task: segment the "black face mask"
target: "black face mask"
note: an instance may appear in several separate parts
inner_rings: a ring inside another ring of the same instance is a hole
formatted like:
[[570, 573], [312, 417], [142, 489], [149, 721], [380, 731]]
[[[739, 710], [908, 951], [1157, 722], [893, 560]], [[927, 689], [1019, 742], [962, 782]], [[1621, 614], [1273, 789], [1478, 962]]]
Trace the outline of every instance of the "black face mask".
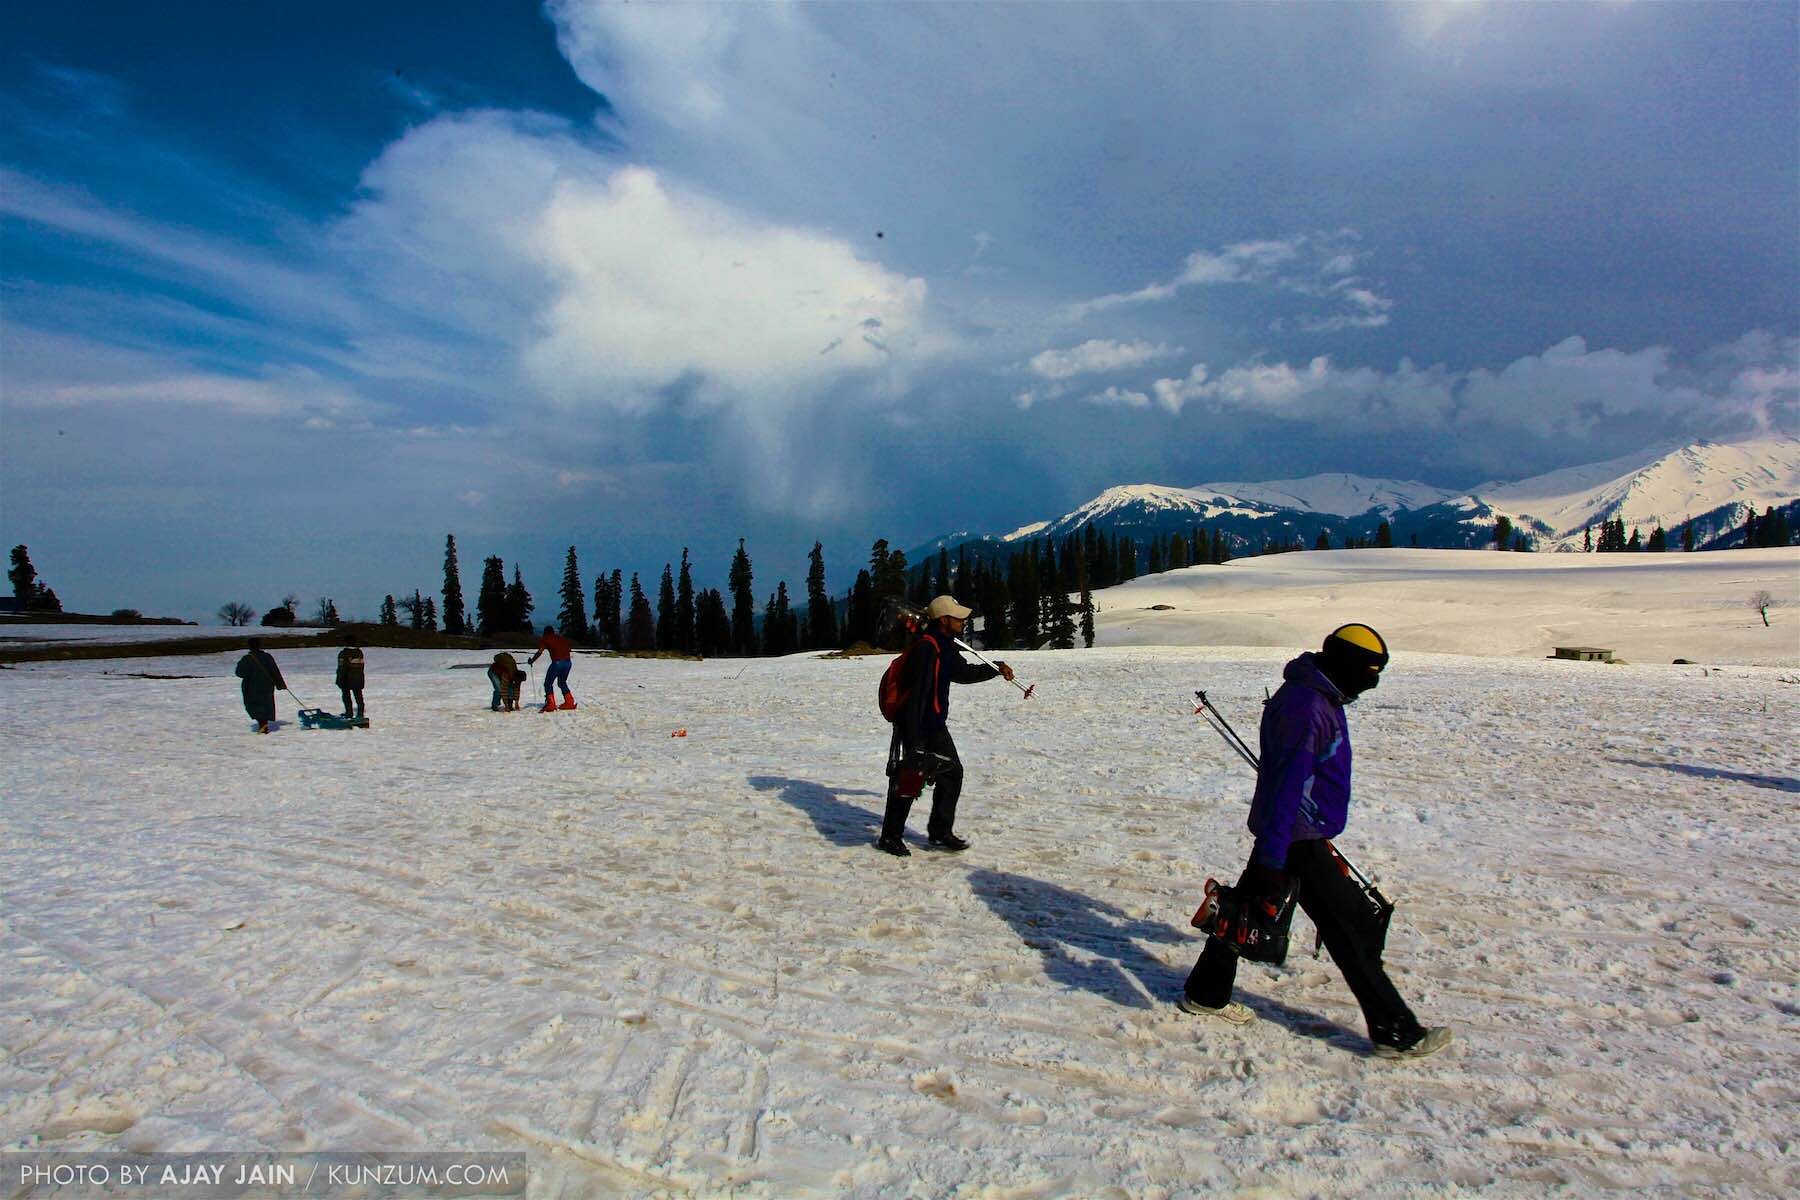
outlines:
[[1366, 662], [1345, 661], [1329, 654], [1320, 654], [1318, 661], [1321, 673], [1325, 675], [1348, 701], [1353, 701], [1362, 694], [1378, 686], [1381, 673]]

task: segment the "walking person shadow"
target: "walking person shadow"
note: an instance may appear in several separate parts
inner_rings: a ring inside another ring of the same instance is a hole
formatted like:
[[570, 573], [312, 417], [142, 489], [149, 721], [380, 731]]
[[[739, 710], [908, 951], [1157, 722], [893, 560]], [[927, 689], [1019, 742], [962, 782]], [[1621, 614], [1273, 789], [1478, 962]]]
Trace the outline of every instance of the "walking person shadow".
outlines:
[[818, 783], [781, 777], [760, 775], [748, 777], [749, 785], [760, 791], [776, 791], [780, 799], [805, 813], [822, 836], [836, 846], [867, 846], [873, 841], [881, 822], [881, 814], [838, 799], [840, 795], [879, 796], [883, 793], [865, 789], [830, 789]]
[[973, 892], [1018, 934], [1023, 942], [1040, 953], [1046, 975], [1058, 984], [1087, 991], [1128, 1007], [1148, 1009], [1156, 1005], [1173, 1003], [1182, 993], [1186, 970], [1163, 963], [1138, 943], [1174, 944], [1189, 940], [1167, 922], [1130, 917], [1119, 908], [1068, 889], [1020, 875], [983, 868], [969, 872]]

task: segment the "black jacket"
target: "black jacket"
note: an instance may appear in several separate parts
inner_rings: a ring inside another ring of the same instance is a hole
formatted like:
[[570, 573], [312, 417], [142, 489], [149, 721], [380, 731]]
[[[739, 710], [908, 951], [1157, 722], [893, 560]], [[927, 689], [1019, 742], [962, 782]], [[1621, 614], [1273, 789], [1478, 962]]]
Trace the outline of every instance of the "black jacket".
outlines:
[[335, 681], [338, 688], [360, 689], [365, 686], [365, 662], [363, 650], [356, 647], [347, 647], [339, 651]]
[[276, 663], [266, 651], [254, 650], [246, 653], [237, 663], [235, 673], [242, 681], [242, 689], [246, 697], [257, 696], [272, 699], [276, 690], [285, 690], [286, 684]]
[[906, 660], [908, 699], [897, 723], [903, 745], [908, 749], [925, 747], [931, 734], [946, 729], [950, 684], [974, 684], [994, 679], [999, 673], [994, 667], [967, 661], [950, 636], [935, 626], [923, 633]]

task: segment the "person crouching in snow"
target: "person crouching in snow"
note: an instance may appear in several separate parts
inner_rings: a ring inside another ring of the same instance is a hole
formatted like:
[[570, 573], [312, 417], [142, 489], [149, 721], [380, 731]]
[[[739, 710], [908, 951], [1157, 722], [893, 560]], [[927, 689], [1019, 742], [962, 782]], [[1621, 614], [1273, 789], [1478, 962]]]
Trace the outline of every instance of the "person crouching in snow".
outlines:
[[555, 711], [559, 706], [555, 703], [554, 690], [560, 684], [563, 698], [560, 709], [571, 710], [577, 707], [567, 682], [572, 665], [572, 650], [570, 641], [556, 632], [553, 626], [547, 625], [534, 653], [528, 658], [528, 664], [534, 664], [542, 653], [548, 652], [551, 661], [545, 677], [545, 701], [541, 712]]
[[492, 688], [491, 711], [516, 711], [518, 707], [520, 684], [526, 677], [524, 672], [518, 668], [516, 661], [510, 653], [502, 651], [496, 654], [487, 672], [487, 676]]
[[285, 681], [274, 659], [267, 652], [262, 650], [260, 638], [250, 638], [247, 643], [247, 651], [236, 664], [235, 674], [241, 681], [242, 700], [247, 713], [256, 724], [258, 734], [269, 734], [271, 724], [276, 718], [275, 691], [286, 689]]
[[950, 684], [977, 684], [1000, 676], [1012, 681], [1014, 673], [1004, 661], [992, 666], [968, 663], [954, 644], [972, 611], [947, 594], [933, 599], [926, 611], [927, 626], [907, 654], [904, 665], [906, 698], [896, 722], [895, 739], [890, 751], [890, 782], [883, 825], [876, 847], [897, 857], [911, 854], [902, 838], [910, 806], [928, 782], [933, 788], [933, 801], [927, 828], [929, 846], [959, 852], [970, 844], [953, 831], [964, 770], [947, 727]]
[[[1384, 639], [1368, 625], [1349, 624], [1332, 631], [1318, 653], [1303, 653], [1285, 666], [1283, 685], [1266, 704], [1260, 726], [1260, 767], [1247, 825], [1255, 836], [1252, 854], [1235, 888], [1239, 898], [1270, 913], [1290, 912], [1293, 902], [1306, 912], [1361, 1007], [1376, 1055], [1389, 1058], [1415, 1058], [1433, 1053], [1451, 1042], [1450, 1029], [1423, 1027], [1387, 976], [1381, 962], [1386, 929], [1328, 840], [1344, 831], [1350, 798], [1352, 753], [1344, 706], [1377, 685], [1390, 656]], [[1231, 1000], [1239, 955], [1224, 938], [1210, 935], [1177, 1005], [1184, 1011], [1243, 1025], [1255, 1017], [1249, 1008]]]
[[356, 638], [352, 636], [346, 638], [346, 646], [338, 653], [335, 681], [343, 700], [343, 717], [348, 718], [362, 718], [366, 715], [363, 696], [365, 680], [365, 661], [364, 654]]

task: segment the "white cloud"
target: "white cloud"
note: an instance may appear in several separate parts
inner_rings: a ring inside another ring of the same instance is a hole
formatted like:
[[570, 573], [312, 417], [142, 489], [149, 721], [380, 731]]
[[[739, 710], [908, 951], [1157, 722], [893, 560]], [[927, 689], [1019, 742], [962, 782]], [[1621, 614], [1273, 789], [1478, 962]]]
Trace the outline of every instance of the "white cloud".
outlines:
[[1256, 285], [1305, 297], [1331, 309], [1326, 314], [1306, 313], [1297, 318], [1299, 326], [1310, 331], [1323, 332], [1354, 328], [1377, 328], [1388, 323], [1392, 300], [1378, 293], [1354, 272], [1367, 253], [1356, 249], [1357, 236], [1351, 229], [1232, 244], [1216, 252], [1196, 251], [1188, 255], [1175, 279], [1153, 283], [1131, 292], [1105, 295], [1076, 305], [1070, 311], [1074, 319], [1110, 309], [1171, 299], [1185, 289], [1228, 284]]
[[575, 178], [559, 184], [550, 196], [532, 242], [558, 293], [540, 316], [541, 332], [524, 355], [527, 372], [547, 394], [570, 403], [598, 404], [629, 412], [657, 406], [657, 392], [690, 377], [705, 383], [710, 398], [747, 408], [787, 410], [797, 394], [815, 395], [849, 374], [876, 375], [936, 354], [947, 345], [926, 323], [926, 285], [859, 258], [847, 243], [808, 231], [763, 225], [695, 196], [679, 194], [650, 171], [626, 167], [603, 183]]
[[1515, 429], [1546, 437], [1579, 437], [1636, 423], [1644, 426], [1643, 442], [1669, 431], [1701, 437], [1793, 428], [1800, 402], [1800, 340], [1754, 333], [1704, 355], [1692, 366], [1674, 363], [1667, 347], [1592, 350], [1577, 336], [1498, 368], [1454, 372], [1441, 365], [1421, 368], [1404, 359], [1391, 373], [1367, 367], [1342, 367], [1323, 355], [1303, 364], [1253, 362], [1234, 366], [1215, 376], [1205, 364], [1195, 364], [1185, 377], [1158, 379], [1150, 390], [1162, 407], [1174, 413], [1191, 403], [1303, 422], [1338, 422], [1348, 429]]
[[1150, 362], [1180, 354], [1182, 348], [1144, 341], [1122, 342], [1099, 339], [1093, 339], [1070, 348], [1046, 350], [1032, 357], [1026, 365], [1032, 374], [1044, 380], [1065, 380], [1079, 375], [1134, 368]]

